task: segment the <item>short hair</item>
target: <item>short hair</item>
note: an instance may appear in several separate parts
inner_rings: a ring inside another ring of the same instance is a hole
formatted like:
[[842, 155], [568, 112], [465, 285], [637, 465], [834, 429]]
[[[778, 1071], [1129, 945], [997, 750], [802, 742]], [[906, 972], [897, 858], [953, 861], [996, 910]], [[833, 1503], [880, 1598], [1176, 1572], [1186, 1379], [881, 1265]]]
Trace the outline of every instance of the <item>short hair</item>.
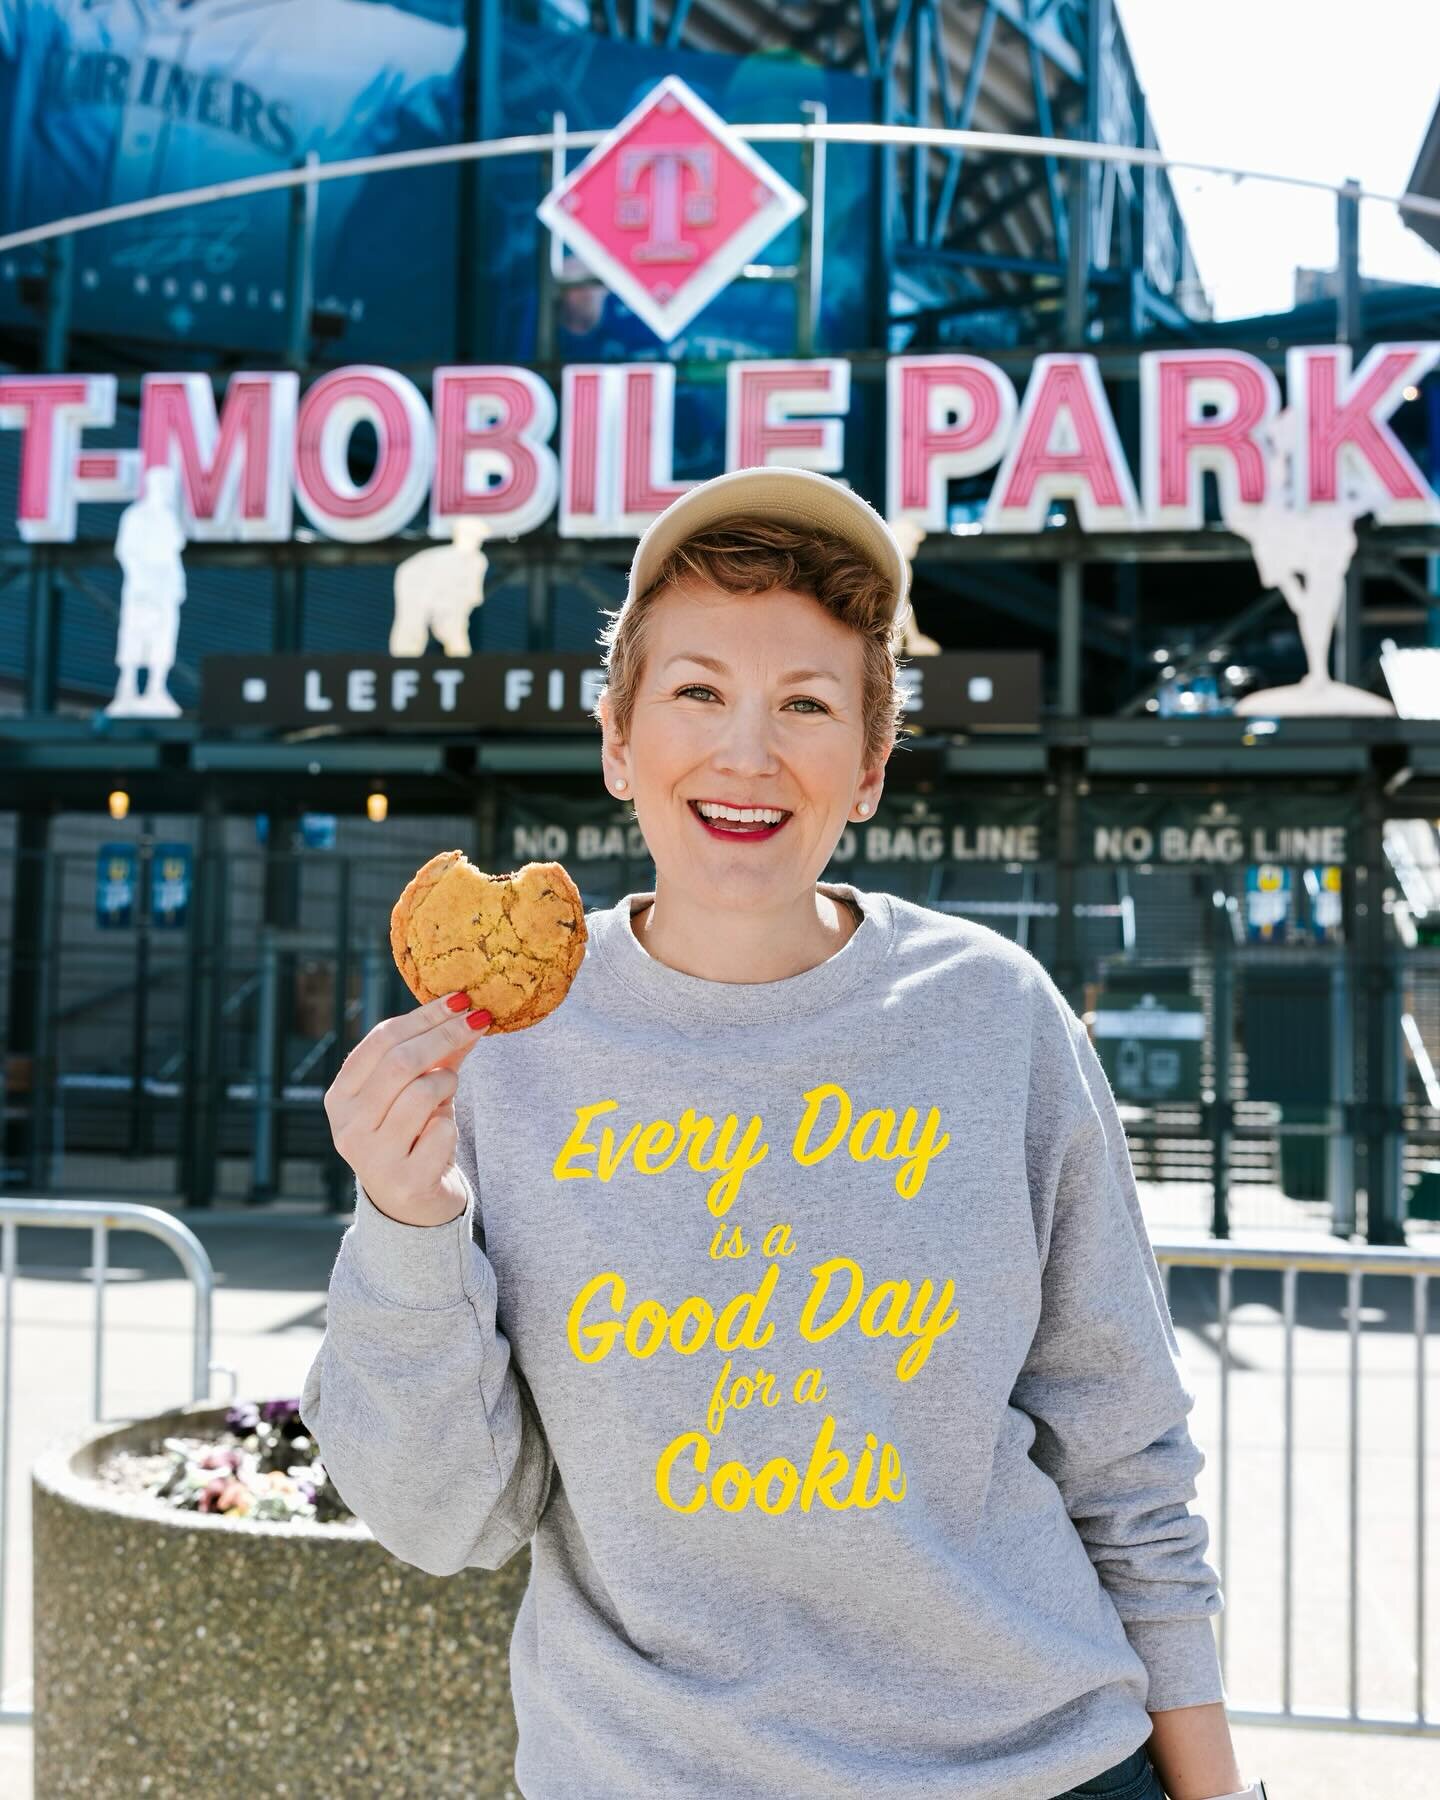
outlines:
[[[706, 526], [683, 540], [665, 557], [649, 586], [629, 606], [606, 612], [599, 641], [604, 647], [607, 682], [600, 697], [609, 699], [613, 727], [622, 743], [628, 740], [635, 700], [646, 661], [652, 603], [663, 590], [694, 576], [736, 596], [757, 595], [781, 589], [807, 594], [862, 638], [862, 765], [867, 769], [883, 763], [898, 735], [906, 698], [898, 680], [896, 652], [903, 643], [905, 599], [891, 618], [892, 586], [876, 565], [846, 540], [825, 529], [738, 515]], [[598, 699], [592, 716], [601, 719]]]

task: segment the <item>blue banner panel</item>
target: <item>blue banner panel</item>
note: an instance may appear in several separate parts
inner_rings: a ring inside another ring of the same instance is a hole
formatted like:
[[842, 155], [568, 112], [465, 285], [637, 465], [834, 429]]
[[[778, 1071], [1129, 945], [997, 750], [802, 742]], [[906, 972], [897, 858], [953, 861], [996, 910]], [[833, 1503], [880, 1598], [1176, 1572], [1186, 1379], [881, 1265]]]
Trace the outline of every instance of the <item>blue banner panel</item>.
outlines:
[[186, 923], [193, 881], [193, 863], [190, 845], [182, 843], [157, 843], [153, 849], [151, 867], [151, 924], [158, 929], [181, 929]]
[[137, 880], [137, 858], [135, 846], [125, 843], [102, 844], [97, 853], [96, 890], [96, 922], [100, 929], [128, 928], [133, 922]]
[[[181, 6], [170, 0], [0, 0], [0, 230], [12, 230], [108, 206], [291, 168], [313, 153], [323, 164], [460, 140], [467, 36], [458, 20], [361, 0], [249, 0], [249, 4]], [[534, 353], [542, 169], [538, 156], [484, 165], [479, 242], [461, 217], [461, 181], [455, 165], [326, 181], [317, 188], [313, 302], [328, 317], [326, 351], [342, 360], [413, 361], [455, 357], [459, 258], [472, 257], [483, 293], [505, 296], [486, 318], [485, 361], [530, 361]], [[285, 350], [290, 194], [275, 192], [228, 199], [85, 232], [75, 239], [73, 329], [153, 344], [152, 366], [204, 366], [215, 348], [274, 355]], [[707, 55], [504, 21], [494, 73], [502, 134], [546, 131], [559, 110], [572, 130], [613, 127], [665, 72], [677, 72], [728, 122], [805, 119], [802, 101], [821, 101], [834, 121], [869, 117], [870, 85], [792, 57]], [[817, 350], [863, 342], [870, 150], [828, 147], [824, 297]], [[698, 315], [670, 353], [724, 358], [793, 348], [793, 290], [761, 282], [735, 282]], [[605, 291], [580, 288], [562, 297], [560, 352], [570, 360], [664, 353], [650, 329]], [[45, 267], [44, 246], [0, 258], [0, 320], [34, 323], [19, 283]], [[802, 187], [799, 145], [771, 145], [762, 152], [794, 184]], [[792, 225], [763, 254], [765, 260], [793, 261], [800, 237]], [[715, 445], [704, 445], [704, 466], [720, 467]]]
[[[396, 8], [349, 0], [263, 0], [245, 5], [177, 6], [170, 0], [0, 0], [0, 77], [4, 146], [0, 221], [7, 230], [149, 197], [286, 169], [313, 153], [325, 163], [455, 139], [464, 32]], [[85, 233], [76, 242], [73, 326], [110, 335], [273, 350], [283, 348], [289, 196], [282, 192], [231, 199]], [[394, 241], [371, 245], [363, 286], [336, 289], [332, 271], [337, 255], [352, 239], [366, 240], [367, 178], [325, 184], [316, 217], [315, 300], [361, 326], [377, 284], [408, 289], [427, 242], [448, 231], [448, 220], [415, 208], [437, 197], [421, 180], [412, 195], [405, 258], [396, 258]], [[11, 318], [19, 312], [16, 277], [0, 269], [0, 305]]]

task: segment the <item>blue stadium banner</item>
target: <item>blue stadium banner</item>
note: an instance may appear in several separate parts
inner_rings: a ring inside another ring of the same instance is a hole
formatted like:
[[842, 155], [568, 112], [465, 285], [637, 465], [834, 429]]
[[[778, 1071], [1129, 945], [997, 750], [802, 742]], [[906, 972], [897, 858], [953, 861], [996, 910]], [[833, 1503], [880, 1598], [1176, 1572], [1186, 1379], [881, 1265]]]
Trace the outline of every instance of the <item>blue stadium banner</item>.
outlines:
[[96, 886], [96, 924], [101, 929], [129, 928], [133, 921], [137, 880], [137, 853], [134, 845], [126, 843], [109, 843], [100, 845], [97, 855]]
[[[291, 169], [312, 153], [323, 163], [451, 141], [459, 135], [459, 81], [466, 33], [407, 8], [348, 0], [270, 0], [266, 4], [189, 6], [170, 0], [0, 0], [0, 229], [11, 229], [210, 184]], [[213, 347], [283, 348], [289, 194], [277, 191], [167, 212], [86, 233], [76, 245], [75, 328]], [[319, 188], [314, 265], [314, 299], [361, 342], [433, 273], [450, 292], [449, 272], [431, 255], [439, 240], [453, 269], [455, 171], [334, 181]], [[17, 281], [0, 279], [0, 311], [12, 319], [20, 306]], [[402, 271], [392, 249], [400, 235], [408, 245]], [[410, 209], [410, 227], [399, 229], [399, 206]]]
[[1247, 865], [1245, 872], [1245, 922], [1248, 941], [1266, 943], [1284, 940], [1291, 917], [1293, 900], [1292, 870], [1284, 865], [1272, 863]]
[[337, 836], [337, 815], [328, 813], [302, 812], [299, 821], [299, 832], [301, 844], [305, 850], [332, 851], [336, 848]]
[[186, 923], [192, 887], [193, 866], [191, 846], [181, 843], [156, 843], [152, 855], [151, 866], [150, 916], [152, 925], [158, 929], [181, 929]]
[[[460, 140], [466, 36], [461, 5], [435, 0], [272, 0], [242, 5], [181, 5], [175, 0], [0, 0], [0, 231], [300, 165], [312, 154], [323, 164]], [[313, 300], [344, 361], [453, 360], [457, 353], [455, 300], [462, 256], [475, 263], [481, 291], [505, 296], [486, 323], [486, 361], [535, 356], [540, 158], [525, 155], [487, 166], [479, 231], [466, 238], [457, 164], [327, 181], [316, 188]], [[211, 366], [216, 352], [282, 353], [287, 341], [289, 193], [274, 191], [191, 206], [85, 232], [77, 241], [72, 323], [77, 333], [165, 340], [172, 365]], [[804, 102], [821, 102], [832, 121], [866, 120], [873, 105], [868, 81], [795, 59], [698, 53], [503, 18], [497, 47], [498, 135], [546, 131], [559, 110], [572, 131], [612, 128], [663, 75], [676, 72], [728, 123], [804, 119]], [[825, 284], [818, 340], [829, 345], [861, 342], [866, 296], [866, 219], [873, 152], [832, 146], [827, 164]], [[727, 359], [793, 348], [793, 303], [771, 283], [750, 280], [724, 287], [687, 327], [676, 353]], [[558, 350], [565, 359], [605, 359], [661, 349], [654, 332], [603, 286], [581, 284], [562, 293]], [[724, 436], [717, 393], [693, 395], [680, 424], [699, 467], [717, 466]], [[30, 323], [19, 282], [45, 265], [39, 248], [0, 265], [0, 320]], [[800, 147], [765, 145], [762, 154], [792, 185], [801, 181]], [[799, 234], [792, 225], [764, 250], [766, 261], [793, 263]]]
[[1343, 930], [1342, 870], [1337, 864], [1304, 867], [1300, 878], [1308, 899], [1308, 928], [1313, 940], [1320, 942], [1338, 942]]

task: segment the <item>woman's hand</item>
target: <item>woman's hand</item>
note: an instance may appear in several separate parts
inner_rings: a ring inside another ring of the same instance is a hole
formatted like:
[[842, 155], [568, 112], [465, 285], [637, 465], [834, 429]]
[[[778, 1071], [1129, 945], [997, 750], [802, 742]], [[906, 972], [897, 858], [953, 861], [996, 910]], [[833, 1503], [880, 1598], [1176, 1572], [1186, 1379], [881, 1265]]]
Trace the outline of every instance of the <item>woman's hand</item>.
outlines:
[[324, 1098], [335, 1148], [355, 1174], [366, 1195], [384, 1213], [402, 1223], [424, 1226], [446, 1224], [466, 1210], [466, 1187], [455, 1161], [456, 1133], [453, 1104], [460, 1064], [492, 1021], [488, 1011], [468, 1012], [468, 997], [463, 992], [438, 999], [378, 1023], [349, 1054]]

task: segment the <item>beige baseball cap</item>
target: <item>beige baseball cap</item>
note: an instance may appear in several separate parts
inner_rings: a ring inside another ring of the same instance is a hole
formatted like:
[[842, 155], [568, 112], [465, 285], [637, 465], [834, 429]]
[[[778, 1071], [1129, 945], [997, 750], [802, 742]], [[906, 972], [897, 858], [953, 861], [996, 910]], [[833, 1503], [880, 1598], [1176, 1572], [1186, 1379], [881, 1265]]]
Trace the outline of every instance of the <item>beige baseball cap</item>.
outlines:
[[892, 620], [907, 597], [911, 569], [895, 534], [877, 510], [854, 490], [828, 475], [798, 467], [762, 466], [730, 471], [706, 480], [681, 494], [653, 519], [640, 538], [631, 566], [625, 606], [629, 605], [651, 585], [666, 556], [691, 534], [727, 518], [746, 515], [823, 528], [847, 541], [871, 561], [890, 582]]

